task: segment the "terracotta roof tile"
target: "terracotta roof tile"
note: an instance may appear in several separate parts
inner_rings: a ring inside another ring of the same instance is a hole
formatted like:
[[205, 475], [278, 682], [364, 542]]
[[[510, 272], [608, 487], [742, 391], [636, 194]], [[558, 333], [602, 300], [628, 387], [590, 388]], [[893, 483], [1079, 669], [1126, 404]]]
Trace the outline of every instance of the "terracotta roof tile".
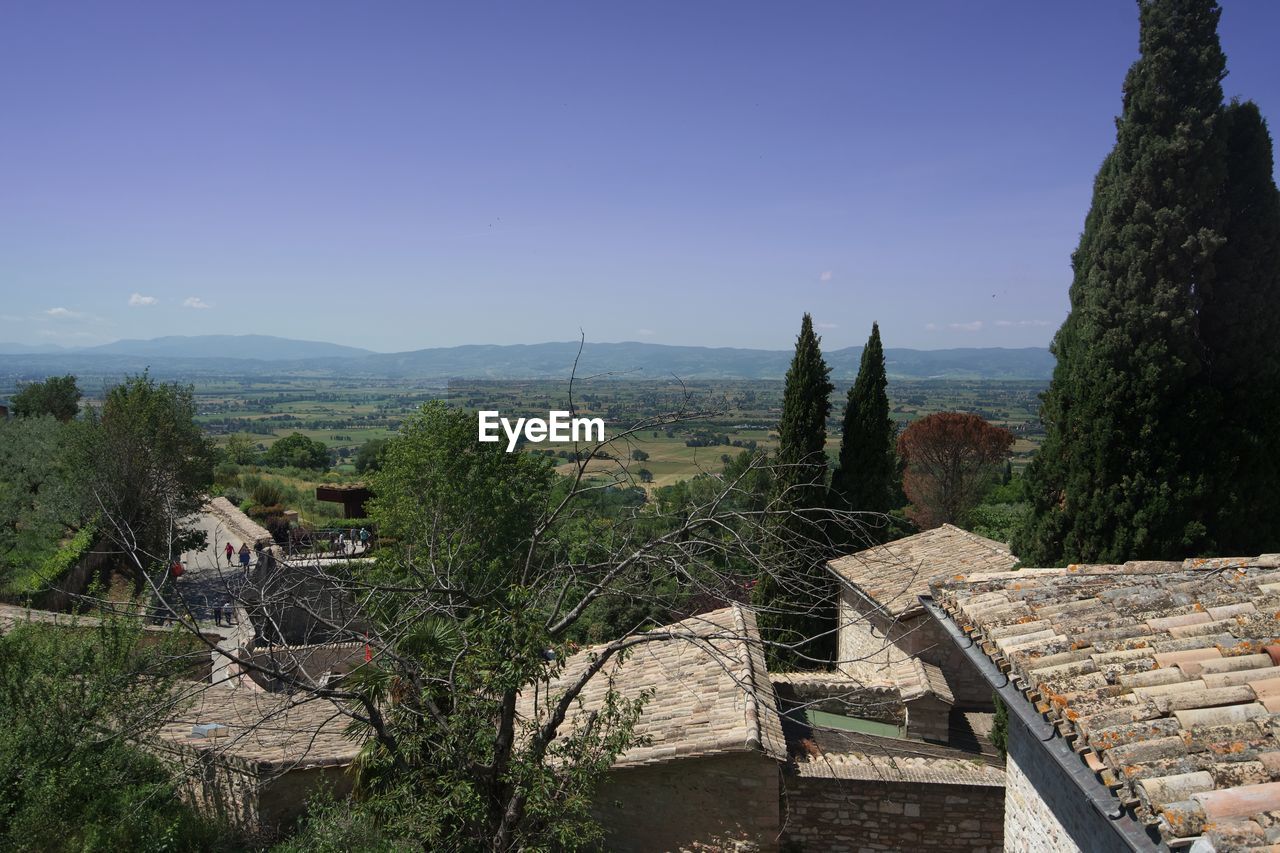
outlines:
[[1120, 799], [1136, 803], [1139, 816], [1159, 826], [1167, 841], [1205, 835], [1220, 848], [1266, 845], [1280, 838], [1280, 648], [1270, 653], [1280, 635], [1280, 559], [1266, 554], [1261, 557], [987, 572], [940, 580], [933, 585], [937, 601], [986, 654], [1011, 669], [1010, 675], [1066, 734], [1075, 733], [1084, 763], [1119, 786]]

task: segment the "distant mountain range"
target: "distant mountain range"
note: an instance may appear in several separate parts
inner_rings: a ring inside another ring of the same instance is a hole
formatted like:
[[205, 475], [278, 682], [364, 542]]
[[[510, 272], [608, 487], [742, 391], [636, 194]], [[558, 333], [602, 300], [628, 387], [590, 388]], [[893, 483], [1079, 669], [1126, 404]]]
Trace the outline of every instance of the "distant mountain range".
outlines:
[[[146, 369], [159, 376], [309, 376], [332, 378], [443, 380], [455, 378], [523, 379], [568, 377], [580, 345], [576, 342], [556, 342], [527, 345], [471, 345], [382, 354], [354, 347], [260, 335], [204, 335], [121, 341], [81, 350], [0, 343], [0, 379], [27, 379], [68, 372], [83, 376], [117, 376]], [[578, 376], [608, 374], [617, 378], [650, 379], [782, 379], [793, 354], [788, 350], [672, 346], [638, 342], [585, 344], [578, 366]], [[1045, 348], [961, 348], [938, 350], [886, 349], [886, 366], [891, 379], [963, 379], [1042, 380], [1050, 378], [1055, 359]], [[835, 381], [849, 381], [856, 375], [862, 346], [825, 351]]]

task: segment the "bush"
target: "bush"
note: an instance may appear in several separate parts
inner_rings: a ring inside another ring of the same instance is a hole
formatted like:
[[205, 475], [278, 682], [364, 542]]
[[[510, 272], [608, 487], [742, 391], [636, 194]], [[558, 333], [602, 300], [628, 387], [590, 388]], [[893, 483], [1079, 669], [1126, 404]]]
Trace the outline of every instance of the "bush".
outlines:
[[[157, 723], [156, 707], [164, 706], [170, 695], [166, 679], [155, 677], [173, 669], [163, 662], [171, 650], [139, 650], [139, 627], [108, 619], [101, 627], [80, 629], [20, 623], [0, 638], [0, 789], [0, 849], [67, 851], [152, 851], [211, 850], [230, 844], [225, 831], [209, 824], [178, 797], [173, 773], [161, 760], [133, 744]], [[103, 736], [115, 730], [121, 737]]]
[[254, 504], [260, 507], [274, 506], [283, 504], [286, 499], [285, 491], [277, 481], [259, 479], [250, 492], [250, 498]]

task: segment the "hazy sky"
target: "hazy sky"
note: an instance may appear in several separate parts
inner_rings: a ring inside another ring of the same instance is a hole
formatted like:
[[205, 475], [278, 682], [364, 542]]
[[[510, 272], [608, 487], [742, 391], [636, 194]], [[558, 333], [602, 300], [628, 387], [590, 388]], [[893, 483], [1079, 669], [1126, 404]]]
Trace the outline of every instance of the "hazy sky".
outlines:
[[[167, 334], [268, 333], [391, 350], [577, 338], [759, 347], [790, 347], [802, 312], [811, 310], [829, 347], [861, 343], [877, 318], [889, 347], [1045, 345], [1065, 314], [1069, 267], [1098, 165], [1112, 144], [1124, 72], [1137, 54], [1137, 10], [1133, 2], [605, 2], [435, 3], [412, 2], [8, 3], [0, 9], [0, 340], [84, 344]], [[1225, 0], [1220, 32], [1230, 67], [1225, 93], [1255, 99], [1274, 124], [1280, 114], [1280, 2]]]

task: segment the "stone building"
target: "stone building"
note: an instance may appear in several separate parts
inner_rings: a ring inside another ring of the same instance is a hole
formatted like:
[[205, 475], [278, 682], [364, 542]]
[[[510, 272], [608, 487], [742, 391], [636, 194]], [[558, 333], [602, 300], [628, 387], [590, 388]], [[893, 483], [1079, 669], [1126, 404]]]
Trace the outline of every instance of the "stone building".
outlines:
[[[780, 831], [781, 765], [787, 758], [786, 745], [753, 614], [737, 605], [690, 618], [654, 632], [678, 637], [635, 645], [623, 662], [614, 660], [588, 684], [565, 726], [602, 705], [611, 677], [619, 693], [630, 698], [650, 694], [634, 732], [646, 742], [621, 754], [598, 798], [597, 816], [608, 833], [608, 849], [617, 851], [700, 850], [777, 851]], [[597, 649], [583, 651], [567, 662], [563, 675], [542, 696], [524, 695], [518, 709], [524, 720], [544, 719], [549, 704], [564, 691], [557, 689], [581, 672]]]
[[302, 700], [255, 691], [190, 685], [176, 697], [174, 709], [151, 743], [157, 751], [180, 767], [184, 795], [201, 809], [224, 817], [235, 829], [249, 837], [271, 838], [290, 827], [305, 810], [307, 797], [322, 784], [329, 786], [338, 797], [351, 790], [350, 767], [360, 747], [343, 733], [350, 719], [330, 702], [316, 699]]
[[921, 606], [920, 595], [928, 593], [931, 582], [963, 572], [1009, 570], [1018, 563], [1006, 546], [945, 523], [939, 527], [828, 562], [828, 567], [839, 583], [837, 670], [866, 687], [866, 696], [896, 701], [904, 711], [914, 704], [918, 736], [936, 739], [947, 726], [935, 719], [923, 720], [922, 716], [949, 715], [944, 706], [961, 710], [991, 710], [991, 691], [974, 666], [957, 650]]
[[1009, 707], [1009, 724], [1005, 840], [1010, 851], [1190, 850], [1198, 853], [1277, 848], [1280, 843], [1280, 587], [1280, 556], [1269, 555], [1254, 559], [1223, 559], [966, 573], [937, 584], [927, 607], [957, 648], [968, 655]]
[[[899, 709], [876, 731], [844, 730], [813, 715], [826, 708], [839, 718], [850, 680], [842, 673], [768, 674], [753, 613], [738, 604], [653, 630], [662, 639], [636, 644], [623, 659], [613, 659], [589, 682], [560, 730], [566, 731], [602, 705], [611, 682], [624, 697], [649, 696], [635, 730], [641, 741], [618, 757], [598, 795], [595, 813], [607, 833], [607, 849], [621, 851], [807, 851], [939, 849], [993, 853], [1002, 845], [1003, 771], [991, 751], [926, 740], [910, 727], [931, 718], [917, 702], [935, 701], [946, 685], [928, 686], [929, 672], [918, 660], [905, 660], [886, 705]], [[157, 737], [158, 747], [183, 769], [187, 795], [201, 807], [223, 814], [244, 834], [268, 837], [286, 829], [303, 812], [307, 795], [322, 781], [347, 791], [358, 744], [342, 736], [348, 719], [331, 702], [270, 692], [283, 687], [244, 675], [214, 684], [192, 685]], [[363, 647], [342, 645], [270, 649], [309, 681], [324, 682], [363, 660]], [[517, 712], [524, 723], [542, 720], [564, 684], [588, 666], [597, 647], [571, 657], [557, 681], [521, 696]], [[917, 682], [918, 698], [909, 693], [904, 712], [900, 686]]]
[[[910, 737], [895, 688], [885, 708], [898, 707], [899, 726], [884, 722], [875, 732], [841, 730], [839, 719], [848, 709], [850, 679], [841, 673], [767, 673], [753, 613], [736, 605], [656, 630], [688, 637], [639, 645], [628, 659], [607, 669], [623, 695], [651, 694], [636, 731], [649, 741], [622, 754], [600, 796], [596, 814], [609, 833], [608, 849], [622, 851], [709, 850], [744, 851], [865, 851], [938, 850], [996, 853], [1002, 848], [1004, 776], [994, 750], [926, 742]], [[589, 687], [577, 715], [601, 706], [607, 682], [600, 678]], [[589, 650], [570, 662], [562, 679], [572, 677], [589, 657]], [[531, 698], [520, 707], [526, 719], [538, 713]], [[928, 678], [917, 661], [906, 661], [921, 679]]]

